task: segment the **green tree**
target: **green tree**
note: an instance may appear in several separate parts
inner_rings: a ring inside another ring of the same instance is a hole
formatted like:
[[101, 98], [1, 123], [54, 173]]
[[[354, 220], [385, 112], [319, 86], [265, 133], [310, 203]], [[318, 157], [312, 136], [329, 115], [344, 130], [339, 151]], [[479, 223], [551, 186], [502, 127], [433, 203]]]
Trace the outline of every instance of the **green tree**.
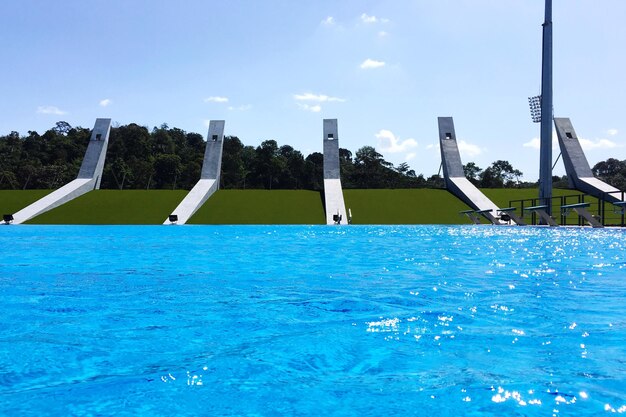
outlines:
[[622, 190], [626, 190], [626, 161], [621, 161], [614, 158], [610, 158], [605, 161], [598, 162], [592, 169], [593, 174], [604, 181], [617, 188]]
[[504, 160], [499, 160], [492, 163], [492, 165], [484, 170], [480, 175], [480, 180], [479, 185], [484, 188], [490, 188], [511, 187], [516, 185], [523, 173], [518, 170], [513, 168], [509, 162]]
[[482, 170], [482, 169], [477, 166], [474, 162], [469, 162], [463, 166], [464, 173], [466, 178], [475, 185], [478, 184]]
[[154, 168], [154, 181], [157, 188], [169, 188], [176, 189], [176, 185], [177, 179], [181, 172], [182, 166], [180, 157], [178, 155], [170, 154], [162, 154], [155, 157]]

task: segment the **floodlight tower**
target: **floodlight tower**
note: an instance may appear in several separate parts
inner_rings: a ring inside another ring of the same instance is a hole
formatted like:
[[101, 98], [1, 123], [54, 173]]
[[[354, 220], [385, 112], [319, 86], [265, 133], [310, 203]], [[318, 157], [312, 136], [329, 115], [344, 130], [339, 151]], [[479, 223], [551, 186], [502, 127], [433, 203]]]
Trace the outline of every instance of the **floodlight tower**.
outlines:
[[552, 178], [552, 133], [553, 111], [553, 84], [552, 73], [553, 69], [552, 48], [552, 0], [545, 0], [545, 20], [543, 24], [542, 67], [541, 103], [540, 138], [540, 162], [539, 185], [539, 197], [543, 204], [547, 205], [547, 213], [551, 216]]

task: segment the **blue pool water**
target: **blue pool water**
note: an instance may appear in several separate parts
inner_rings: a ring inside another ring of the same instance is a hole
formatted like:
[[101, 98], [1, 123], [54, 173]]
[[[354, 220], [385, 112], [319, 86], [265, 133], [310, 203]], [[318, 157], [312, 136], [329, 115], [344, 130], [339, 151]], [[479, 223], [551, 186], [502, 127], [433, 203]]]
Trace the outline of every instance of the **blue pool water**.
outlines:
[[199, 415], [460, 416], [593, 416], [626, 413], [626, 234], [619, 230], [520, 228], [456, 226], [445, 227], [199, 226], [0, 226], [0, 301], [0, 415], [96, 416], [101, 415]]

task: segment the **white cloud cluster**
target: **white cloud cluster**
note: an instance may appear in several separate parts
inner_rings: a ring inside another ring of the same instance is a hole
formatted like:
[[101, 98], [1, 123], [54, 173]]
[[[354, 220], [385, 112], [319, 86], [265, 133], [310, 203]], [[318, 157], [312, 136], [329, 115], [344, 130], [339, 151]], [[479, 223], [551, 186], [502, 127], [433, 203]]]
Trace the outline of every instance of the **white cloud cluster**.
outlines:
[[537, 137], [533, 138], [527, 142], [522, 144], [523, 148], [524, 147], [535, 149], [540, 149], [540, 139]]
[[99, 104], [102, 107], [106, 107], [112, 104], [112, 100], [111, 100], [107, 98], [100, 101]]
[[608, 135], [610, 136], [614, 136], [618, 134], [618, 130], [616, 129], [609, 129], [607, 132]]
[[[584, 151], [590, 151], [598, 149], [611, 149], [616, 148], [621, 146], [615, 142], [608, 139], [602, 138], [593, 140], [584, 138], [578, 138], [579, 142], [581, 146]], [[540, 138], [535, 137], [521, 146], [525, 147], [538, 150], [540, 149]], [[553, 135], [552, 148], [556, 150], [559, 148], [558, 141], [556, 135]]]
[[212, 97], [205, 98], [203, 101], [206, 103], [212, 102], [217, 103], [226, 103], [230, 100], [226, 97], [218, 96], [210, 96]]
[[360, 64], [360, 68], [363, 69], [372, 69], [384, 67], [387, 64], [383, 61], [381, 61], [373, 60], [368, 58]]
[[[416, 140], [412, 138], [402, 140], [394, 135], [391, 131], [385, 129], [381, 129], [375, 136], [378, 140], [378, 147], [382, 152], [391, 153], [396, 153], [405, 152], [418, 146], [418, 144]], [[414, 157], [415, 153], [411, 156]]]
[[370, 16], [365, 13], [363, 13], [360, 17], [361, 21], [364, 23], [376, 23], [378, 20], [376, 16]]
[[303, 94], [294, 94], [293, 98], [298, 101], [304, 101], [321, 102], [319, 103], [326, 102], [345, 102], [346, 100], [341, 98], [335, 97], [330, 96], [322, 94], [305, 93]]
[[598, 139], [592, 140], [583, 138], [579, 138], [579, 141], [583, 150], [588, 151], [588, 150], [605, 149], [611, 149], [619, 147], [617, 143], [607, 139]]
[[318, 113], [322, 110], [320, 103], [339, 102], [344, 102], [347, 100], [342, 98], [327, 95], [323, 94], [303, 93], [304, 94], [294, 94], [293, 97], [296, 101], [299, 108], [303, 110]]
[[251, 109], [252, 107], [252, 105], [248, 104], [244, 105], [236, 106], [229, 106], [227, 109], [230, 111], [246, 111]]
[[58, 108], [59, 107], [53, 106], [39, 106], [37, 109], [37, 113], [42, 114], [63, 115], [67, 114], [67, 112]]
[[317, 113], [319, 113], [321, 110], [321, 106], [318, 104], [314, 105], [310, 105], [305, 103], [297, 103], [299, 108], [303, 110], [312, 112]]
[[459, 140], [458, 139], [457, 144], [459, 151], [463, 156], [474, 157], [481, 154], [482, 150], [479, 146], [469, 143], [464, 140]]
[[360, 17], [360, 18], [363, 23], [370, 24], [379, 23], [377, 22], [384, 23], [388, 23], [390, 19], [384, 18], [379, 18], [375, 16], [371, 16], [366, 14], [367, 13], [363, 13]]
[[329, 16], [324, 19], [323, 19], [321, 23], [324, 25], [331, 25], [335, 24], [335, 21], [333, 17], [331, 16]]

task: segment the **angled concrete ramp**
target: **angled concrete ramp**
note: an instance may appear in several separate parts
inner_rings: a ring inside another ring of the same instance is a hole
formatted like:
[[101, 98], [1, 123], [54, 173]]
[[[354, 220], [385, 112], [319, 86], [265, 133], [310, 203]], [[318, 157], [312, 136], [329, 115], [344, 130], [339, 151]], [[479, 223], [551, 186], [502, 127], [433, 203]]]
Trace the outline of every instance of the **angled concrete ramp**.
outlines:
[[465, 177], [456, 138], [453, 120], [453, 117], [438, 117], [440, 146], [445, 184], [447, 189], [471, 208], [479, 212], [494, 224], [501, 224], [497, 217], [499, 208]]
[[341, 183], [340, 176], [340, 166], [338, 136], [338, 126], [337, 119], [323, 119], [323, 150], [324, 160], [323, 164], [324, 172], [324, 187], [326, 220], [327, 224], [348, 224], [348, 217], [346, 211]]
[[100, 188], [101, 179], [105, 161], [111, 125], [111, 119], [102, 119], [97, 119], [77, 178], [69, 183], [38, 200], [14, 214], [13, 224], [19, 224], [50, 210], [78, 197], [92, 190]]
[[[219, 187], [219, 183], [222, 159], [224, 132], [225, 120], [213, 120], [210, 121], [204, 159], [201, 174], [201, 178], [163, 224], [185, 224], [191, 217], [208, 199]], [[177, 219], [174, 221], [169, 219]]]
[[580, 144], [579, 140], [569, 118], [554, 118], [557, 135], [570, 187], [598, 198], [611, 202], [622, 202], [620, 190], [594, 177], [593, 173]]

